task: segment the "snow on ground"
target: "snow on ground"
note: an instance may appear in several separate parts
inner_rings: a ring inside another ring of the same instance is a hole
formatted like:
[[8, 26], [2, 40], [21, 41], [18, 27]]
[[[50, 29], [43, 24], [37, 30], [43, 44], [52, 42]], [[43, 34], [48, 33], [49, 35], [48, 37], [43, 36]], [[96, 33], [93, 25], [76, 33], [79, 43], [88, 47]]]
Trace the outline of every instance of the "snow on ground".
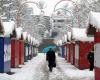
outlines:
[[41, 67], [43, 66], [45, 59], [45, 57], [43, 55], [39, 54], [38, 56], [33, 58], [32, 60], [25, 64], [27, 65], [23, 66], [24, 67], [20, 69], [19, 72], [15, 73], [17, 74], [12, 75], [12, 80], [37, 80], [41, 79], [43, 73], [41, 71]]
[[24, 64], [26, 65], [21, 65], [22, 68], [11, 69], [13, 70], [11, 71], [16, 73], [12, 75], [7, 75], [6, 73], [2, 74], [0, 74], [0, 80], [39, 80], [42, 76], [42, 74], [44, 73], [40, 72], [41, 68], [41, 66], [43, 66], [45, 59], [44, 57], [46, 57], [41, 54], [38, 54], [38, 56], [33, 58], [33, 59], [29, 61], [26, 63]]
[[33, 58], [34, 59], [30, 60], [29, 61], [24, 64], [26, 65], [21, 65], [19, 66], [23, 68], [21, 68], [11, 69], [12, 72], [15, 72], [15, 74], [11, 75], [5, 74], [7, 73], [1, 74], [0, 75], [0, 80], [95, 80], [93, 79], [94, 75], [93, 72], [88, 70], [79, 70], [70, 64], [65, 61], [64, 59], [57, 56], [57, 67], [52, 69], [54, 70], [51, 72], [50, 73], [47, 65], [49, 63], [47, 63], [45, 58], [45, 54], [38, 54], [38, 56]]
[[66, 60], [65, 62], [65, 59], [58, 57], [57, 61], [59, 65], [59, 66], [61, 69], [67, 76], [69, 80], [94, 80], [94, 71], [89, 71], [89, 69], [84, 70], [80, 70], [75, 67], [69, 63], [68, 64]]

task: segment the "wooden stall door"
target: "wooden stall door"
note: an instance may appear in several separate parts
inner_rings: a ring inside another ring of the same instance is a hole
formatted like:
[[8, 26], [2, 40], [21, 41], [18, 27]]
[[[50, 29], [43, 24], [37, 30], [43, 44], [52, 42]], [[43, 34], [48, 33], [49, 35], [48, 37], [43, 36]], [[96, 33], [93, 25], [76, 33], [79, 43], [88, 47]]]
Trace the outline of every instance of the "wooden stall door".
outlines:
[[79, 45], [77, 43], [75, 46], [75, 66], [78, 67], [79, 67]]

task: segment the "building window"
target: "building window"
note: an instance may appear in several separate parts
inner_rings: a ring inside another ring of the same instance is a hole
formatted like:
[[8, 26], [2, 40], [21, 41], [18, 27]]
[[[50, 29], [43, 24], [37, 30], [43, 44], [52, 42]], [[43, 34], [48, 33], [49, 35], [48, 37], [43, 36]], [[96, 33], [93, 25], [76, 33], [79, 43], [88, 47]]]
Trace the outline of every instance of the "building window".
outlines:
[[64, 22], [64, 20], [57, 20], [57, 22]]
[[58, 26], [58, 28], [61, 28], [61, 26]]

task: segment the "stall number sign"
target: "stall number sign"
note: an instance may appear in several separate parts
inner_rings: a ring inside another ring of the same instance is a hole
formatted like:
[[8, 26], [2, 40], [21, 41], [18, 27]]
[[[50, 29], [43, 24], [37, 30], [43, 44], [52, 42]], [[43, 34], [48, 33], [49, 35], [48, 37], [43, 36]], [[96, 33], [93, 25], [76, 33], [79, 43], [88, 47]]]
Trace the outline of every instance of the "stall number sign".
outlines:
[[11, 58], [11, 53], [10, 55], [11, 51], [10, 48], [11, 50], [11, 45], [9, 44], [5, 44], [4, 47], [4, 62], [9, 61]]

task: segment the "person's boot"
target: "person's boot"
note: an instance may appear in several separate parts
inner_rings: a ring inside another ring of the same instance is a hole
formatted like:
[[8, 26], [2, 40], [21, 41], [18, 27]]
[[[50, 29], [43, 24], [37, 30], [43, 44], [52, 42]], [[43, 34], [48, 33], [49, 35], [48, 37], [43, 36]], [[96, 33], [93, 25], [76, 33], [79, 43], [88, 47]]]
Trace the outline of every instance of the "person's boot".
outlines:
[[93, 66], [91, 64], [90, 69], [90, 71], [93, 71]]
[[49, 71], [52, 72], [52, 67], [49, 67]]

